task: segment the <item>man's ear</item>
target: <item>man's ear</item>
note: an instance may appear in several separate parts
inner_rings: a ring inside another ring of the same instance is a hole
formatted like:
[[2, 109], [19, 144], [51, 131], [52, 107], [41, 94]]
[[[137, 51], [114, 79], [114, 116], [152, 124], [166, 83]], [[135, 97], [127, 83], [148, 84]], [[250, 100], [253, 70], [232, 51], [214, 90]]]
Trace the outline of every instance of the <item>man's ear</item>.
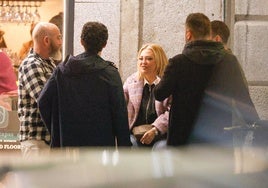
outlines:
[[43, 39], [44, 44], [49, 45], [50, 40], [48, 36], [45, 36]]
[[80, 42], [82, 46], [84, 46], [84, 42], [81, 38], [80, 41]]
[[215, 39], [216, 42], [222, 42], [222, 38], [218, 35], [216, 35], [214, 39]]
[[190, 30], [188, 29], [186, 29], [186, 33], [185, 36], [186, 42], [187, 42], [191, 41], [192, 37], [192, 34]]
[[104, 49], [106, 47], [107, 43], [107, 41], [103, 47]]

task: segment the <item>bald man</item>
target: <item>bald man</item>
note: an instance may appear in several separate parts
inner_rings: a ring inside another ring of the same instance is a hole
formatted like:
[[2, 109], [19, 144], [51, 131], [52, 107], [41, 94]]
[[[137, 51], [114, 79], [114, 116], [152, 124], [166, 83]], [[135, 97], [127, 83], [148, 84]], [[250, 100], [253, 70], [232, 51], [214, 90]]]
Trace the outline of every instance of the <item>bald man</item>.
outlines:
[[23, 60], [19, 68], [19, 87], [18, 110], [18, 114], [20, 122], [20, 136], [21, 148], [23, 156], [27, 158], [33, 154], [39, 154], [49, 148], [50, 135], [41, 118], [37, 105], [37, 99], [43, 87], [48, 79], [51, 75], [53, 71], [56, 66], [53, 58], [58, 52], [62, 45], [62, 37], [60, 31], [57, 26], [51, 23], [43, 22], [39, 22], [35, 27], [32, 34], [33, 42], [33, 48], [30, 52], [28, 56]]

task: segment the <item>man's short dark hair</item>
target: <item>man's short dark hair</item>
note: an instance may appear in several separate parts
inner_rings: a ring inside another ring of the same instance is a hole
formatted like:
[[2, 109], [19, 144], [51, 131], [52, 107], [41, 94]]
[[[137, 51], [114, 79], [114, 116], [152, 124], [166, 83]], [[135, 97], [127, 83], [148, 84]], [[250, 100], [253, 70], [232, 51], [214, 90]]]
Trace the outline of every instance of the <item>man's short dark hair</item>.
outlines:
[[202, 13], [192, 13], [188, 15], [186, 21], [186, 25], [190, 30], [192, 33], [192, 34], [196, 40], [201, 40], [207, 38], [209, 35], [210, 37], [210, 27], [211, 27], [209, 18], [205, 15]]
[[96, 54], [102, 50], [105, 46], [107, 42], [108, 38], [108, 31], [107, 27], [103, 24], [98, 22], [86, 22], [88, 23], [84, 24], [81, 35], [81, 39], [83, 42], [84, 47], [87, 52]]
[[218, 20], [215, 20], [211, 22], [211, 34], [213, 38], [217, 35], [218, 35], [222, 38], [222, 42], [225, 44], [227, 44], [230, 34], [230, 31], [227, 25], [223, 22]]

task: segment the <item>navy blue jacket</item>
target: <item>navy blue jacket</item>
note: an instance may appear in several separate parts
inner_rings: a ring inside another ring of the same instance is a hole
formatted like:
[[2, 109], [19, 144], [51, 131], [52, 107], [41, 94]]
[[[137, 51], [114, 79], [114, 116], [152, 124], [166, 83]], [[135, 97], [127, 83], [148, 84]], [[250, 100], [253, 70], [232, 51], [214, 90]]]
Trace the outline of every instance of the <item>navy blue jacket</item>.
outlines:
[[123, 92], [122, 82], [118, 71], [111, 62], [103, 60], [100, 56], [84, 53], [75, 57], [70, 56], [56, 68], [53, 74], [42, 91], [38, 100], [41, 116], [47, 127], [51, 135], [51, 147], [81, 146], [115, 146], [117, 141], [118, 146], [131, 146], [128, 124], [127, 110]]

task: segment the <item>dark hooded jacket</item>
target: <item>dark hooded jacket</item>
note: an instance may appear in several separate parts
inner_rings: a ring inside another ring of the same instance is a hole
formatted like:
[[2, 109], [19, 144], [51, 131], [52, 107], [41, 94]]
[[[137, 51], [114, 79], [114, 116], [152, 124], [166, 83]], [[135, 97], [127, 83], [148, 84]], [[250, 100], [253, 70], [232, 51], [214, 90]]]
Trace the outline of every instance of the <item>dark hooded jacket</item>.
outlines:
[[47, 83], [41, 93], [38, 102], [41, 115], [51, 135], [51, 147], [78, 146], [115, 146], [117, 141], [117, 146], [131, 146], [128, 124], [127, 111], [123, 91], [122, 82], [118, 71], [111, 62], [103, 60], [100, 56], [83, 53], [76, 57], [70, 56], [62, 63], [58, 65], [52, 76]]
[[227, 145], [232, 144], [232, 134], [225, 131], [225, 127], [230, 127], [233, 123], [234, 111], [238, 113], [243, 120], [248, 123], [252, 123], [258, 119], [258, 115], [251, 100], [243, 72], [235, 56], [225, 51], [221, 43], [210, 41], [194, 41], [187, 44], [182, 53], [170, 59], [160, 83], [155, 87], [155, 98], [161, 101], [172, 94], [173, 98], [170, 113], [167, 145], [174, 146], [185, 145], [191, 143], [203, 143]]

